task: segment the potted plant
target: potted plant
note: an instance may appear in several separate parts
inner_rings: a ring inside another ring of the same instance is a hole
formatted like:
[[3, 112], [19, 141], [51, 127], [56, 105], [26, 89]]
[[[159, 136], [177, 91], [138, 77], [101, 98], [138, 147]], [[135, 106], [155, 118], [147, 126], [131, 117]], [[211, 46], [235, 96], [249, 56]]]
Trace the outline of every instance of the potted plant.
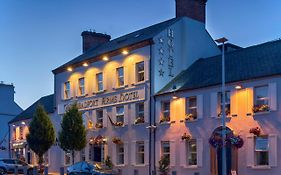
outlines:
[[98, 128], [103, 128], [103, 124], [101, 123], [96, 123], [95, 127]]
[[254, 105], [253, 110], [252, 108], [253, 112], [253, 113], [264, 112], [266, 112], [270, 110], [270, 109], [269, 105], [265, 104], [261, 105]]
[[164, 157], [163, 155], [159, 161], [159, 169], [160, 175], [168, 175], [170, 162], [169, 158], [165, 156]]
[[161, 123], [165, 122], [169, 122], [170, 121], [170, 117], [161, 117], [160, 122]]
[[191, 139], [191, 135], [187, 134], [188, 133], [184, 133], [181, 137], [182, 140], [185, 141], [189, 141]]
[[104, 161], [105, 166], [106, 164], [107, 169], [112, 170], [113, 168], [113, 164], [111, 160], [110, 156], [107, 156], [105, 160]]
[[191, 113], [190, 114], [186, 114], [185, 117], [186, 122], [187, 121], [191, 121], [196, 119], [197, 117], [197, 116]]
[[134, 123], [137, 124], [144, 123], [145, 122], [143, 117], [139, 117], [137, 118], [136, 118]]
[[229, 138], [231, 145], [233, 145], [237, 148], [241, 148], [244, 144], [244, 143], [243, 139], [239, 136], [233, 136]]
[[117, 122], [116, 121], [115, 126], [119, 127], [124, 125], [124, 123], [122, 122]]
[[261, 132], [260, 128], [258, 127], [254, 127], [256, 128], [251, 128], [249, 132], [250, 133], [255, 134], [253, 135], [259, 136]]
[[113, 137], [112, 140], [113, 143], [118, 144], [119, 144], [123, 143], [121, 139], [117, 137]]

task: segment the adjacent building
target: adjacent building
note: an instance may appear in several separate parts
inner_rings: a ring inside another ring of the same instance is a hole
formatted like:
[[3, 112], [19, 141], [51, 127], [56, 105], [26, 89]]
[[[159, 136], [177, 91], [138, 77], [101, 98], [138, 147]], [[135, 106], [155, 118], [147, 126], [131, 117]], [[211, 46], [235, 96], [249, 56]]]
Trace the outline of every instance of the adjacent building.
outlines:
[[[30, 164], [37, 165], [38, 161], [38, 157], [36, 155], [29, 147], [27, 143], [26, 137], [29, 131], [29, 125], [35, 113], [36, 109], [38, 105], [42, 105], [49, 116], [54, 126], [57, 135], [60, 127], [60, 120], [55, 113], [54, 98], [54, 94], [46, 96], [39, 99], [26, 109], [19, 114], [9, 122], [10, 134], [10, 157], [20, 159], [25, 161]], [[49, 167], [49, 172], [58, 172], [60, 167], [61, 157], [60, 153], [62, 152], [57, 143], [57, 138], [56, 143], [52, 146], [44, 156], [44, 161], [45, 165]]]
[[9, 133], [8, 122], [21, 112], [22, 110], [19, 106], [14, 100], [14, 94], [15, 92], [13, 84], [5, 84], [4, 82], [0, 82], [0, 121], [2, 125], [1, 124], [0, 135], [0, 157], [3, 158], [8, 158], [9, 156]]

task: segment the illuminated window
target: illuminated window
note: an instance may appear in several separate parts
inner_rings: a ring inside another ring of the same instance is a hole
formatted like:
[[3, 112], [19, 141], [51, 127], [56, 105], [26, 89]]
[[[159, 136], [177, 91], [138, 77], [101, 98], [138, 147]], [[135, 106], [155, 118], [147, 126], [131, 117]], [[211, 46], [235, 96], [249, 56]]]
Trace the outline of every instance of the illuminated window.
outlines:
[[161, 153], [162, 153], [161, 157], [168, 158], [166, 159], [170, 160], [170, 145], [169, 141], [162, 141], [161, 144]]
[[170, 102], [168, 101], [164, 102], [162, 102], [161, 106], [162, 110], [161, 108], [162, 112], [162, 115], [160, 119], [160, 123], [162, 122], [166, 122], [170, 121]]
[[79, 81], [79, 93], [80, 97], [81, 95], [85, 95], [85, 79], [84, 78], [80, 78]]
[[103, 127], [103, 110], [96, 110], [97, 123], [97, 127], [98, 125], [100, 129], [101, 128]]
[[188, 165], [197, 165], [197, 148], [196, 141], [197, 140], [193, 139], [186, 142], [186, 144], [187, 162]]
[[124, 144], [122, 143], [118, 143], [120, 144], [116, 144], [116, 148], [117, 158], [117, 164], [120, 165], [124, 164]]
[[65, 99], [67, 99], [71, 97], [70, 90], [70, 82], [68, 81], [69, 82], [65, 82], [64, 85], [64, 95]]
[[137, 82], [141, 82], [144, 81], [144, 62], [142, 61], [143, 62], [136, 63], [136, 76]]
[[119, 123], [123, 123], [124, 125], [124, 106], [118, 106], [120, 107], [116, 107], [116, 122]]
[[197, 99], [195, 95], [194, 97], [190, 97], [186, 98], [186, 120], [193, 120], [197, 119]]
[[[229, 116], [230, 114], [230, 91], [225, 91], [225, 112], [226, 116]], [[223, 94], [220, 91], [218, 94], [218, 117], [221, 117], [222, 115], [223, 102], [222, 101], [223, 97], [222, 99]]]
[[97, 91], [103, 91], [103, 73], [98, 73], [97, 75], [96, 73], [97, 87]]
[[259, 137], [255, 137], [255, 164], [256, 166], [269, 165], [269, 146], [268, 137], [266, 136], [257, 136]]
[[136, 103], [136, 119], [140, 121], [137, 123], [144, 123], [144, 102], [139, 102], [141, 103]]
[[124, 86], [124, 68], [122, 67], [120, 67], [116, 69], [117, 75], [117, 86], [120, 87]]
[[146, 163], [144, 161], [145, 157], [144, 159], [145, 153], [144, 143], [143, 141], [139, 141], [137, 142], [136, 143], [136, 164], [142, 164]]
[[258, 86], [260, 87], [255, 87], [254, 90], [254, 109], [253, 107], [254, 113], [269, 111], [269, 99], [268, 90], [268, 86]]

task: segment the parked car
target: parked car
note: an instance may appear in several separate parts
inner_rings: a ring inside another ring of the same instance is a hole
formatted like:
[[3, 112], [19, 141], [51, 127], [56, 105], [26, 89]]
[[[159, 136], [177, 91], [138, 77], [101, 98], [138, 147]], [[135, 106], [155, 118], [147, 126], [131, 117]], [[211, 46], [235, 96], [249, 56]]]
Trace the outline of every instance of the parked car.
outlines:
[[26, 163], [26, 162], [16, 159], [0, 159], [0, 174], [13, 173], [14, 173], [15, 169], [16, 166], [18, 169], [18, 173], [24, 173], [24, 169], [26, 166], [27, 170], [27, 173], [30, 175], [32, 175], [33, 166]]
[[67, 175], [114, 175], [117, 173], [115, 173], [111, 170], [104, 170], [100, 168], [97, 168], [97, 166], [85, 161], [81, 161], [83, 162], [79, 162], [72, 165], [67, 168]]

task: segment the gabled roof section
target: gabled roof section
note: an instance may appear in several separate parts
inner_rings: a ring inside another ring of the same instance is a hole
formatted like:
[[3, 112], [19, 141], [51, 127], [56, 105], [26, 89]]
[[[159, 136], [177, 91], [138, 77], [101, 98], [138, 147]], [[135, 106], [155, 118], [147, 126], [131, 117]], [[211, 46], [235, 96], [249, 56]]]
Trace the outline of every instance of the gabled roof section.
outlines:
[[96, 47], [91, 49], [79, 56], [66, 63], [59, 67], [52, 71], [54, 73], [58, 72], [59, 69], [65, 68], [74, 64], [76, 64], [99, 56], [106, 53], [113, 51], [135, 44], [148, 40], [152, 39], [153, 37], [182, 18], [174, 18], [169, 20], [168, 20], [142, 29], [131, 33], [120, 37], [115, 39]]
[[[235, 51], [226, 53], [225, 58], [225, 69], [226, 83], [236, 82], [265, 77], [277, 75], [281, 75], [281, 40], [277, 40], [253, 46]], [[222, 64], [221, 59], [221, 55], [217, 56], [198, 60], [187, 69], [182, 72], [169, 83], [161, 90], [156, 94], [158, 95], [166, 93], [173, 92], [173, 86], [177, 86], [176, 90], [190, 90], [212, 86], [221, 84], [221, 66]]]
[[45, 96], [41, 98], [34, 103], [25, 110], [22, 112], [9, 122], [10, 123], [11, 123], [23, 120], [30, 119], [32, 118], [36, 109], [39, 104], [43, 106], [45, 110], [48, 114], [54, 113], [54, 94], [50, 94], [52, 95]]

